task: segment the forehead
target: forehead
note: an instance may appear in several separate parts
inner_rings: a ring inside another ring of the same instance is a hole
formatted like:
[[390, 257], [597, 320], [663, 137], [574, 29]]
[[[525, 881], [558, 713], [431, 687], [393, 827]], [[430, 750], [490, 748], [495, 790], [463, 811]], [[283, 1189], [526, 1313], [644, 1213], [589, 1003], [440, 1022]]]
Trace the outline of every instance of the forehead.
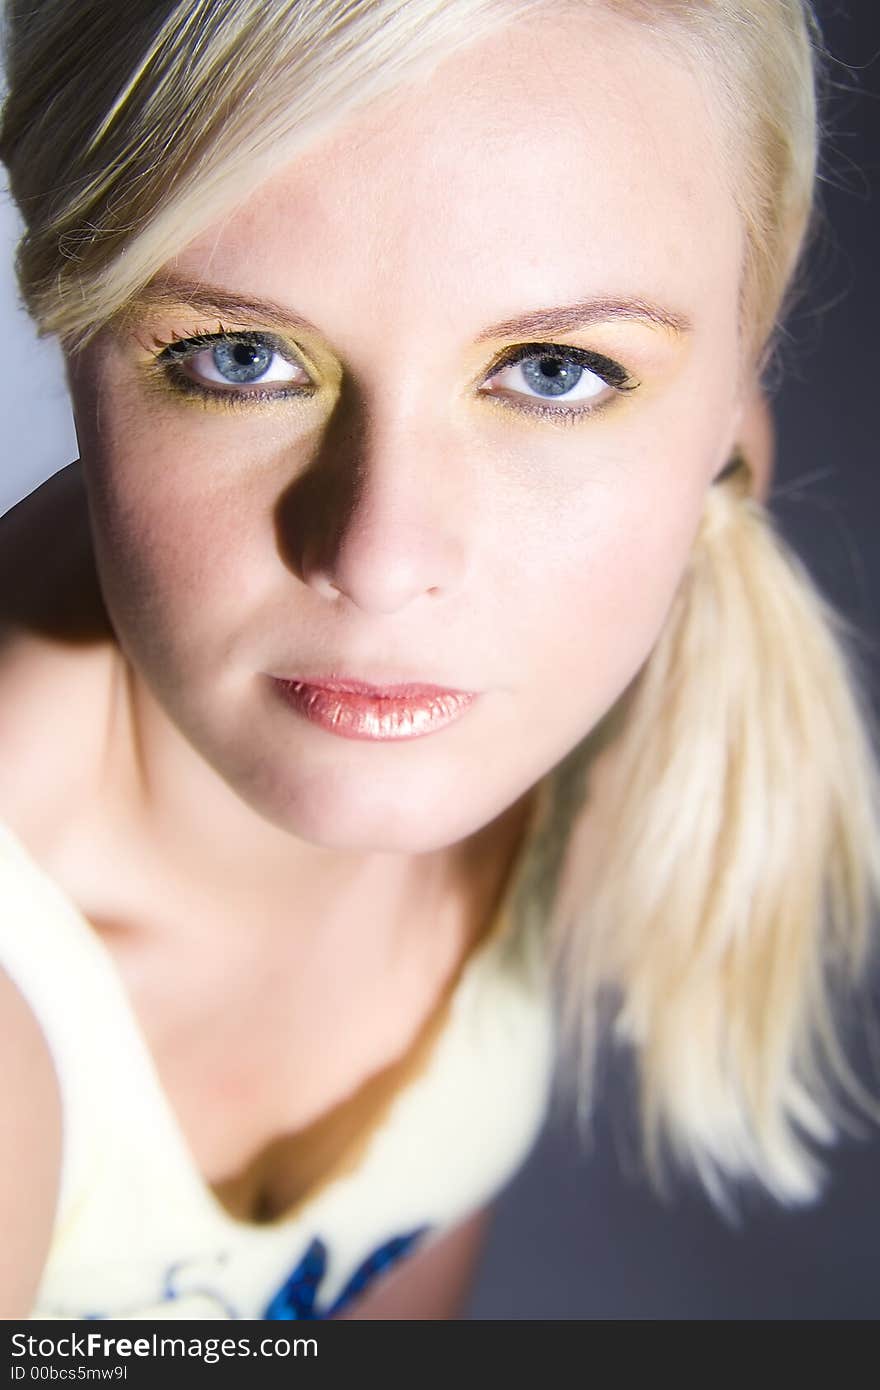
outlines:
[[367, 106], [271, 176], [244, 205], [190, 243], [172, 263], [175, 269], [288, 302], [305, 311], [302, 294], [332, 298], [334, 286], [344, 286], [351, 314], [377, 306], [397, 320], [442, 317], [444, 305], [459, 319], [463, 304], [494, 313], [585, 291], [665, 292], [683, 308], [718, 290], [719, 270], [739, 267], [741, 230], [728, 179], [710, 73], [695, 71], [644, 26], [595, 6], [576, 14], [549, 7], [497, 30], [440, 64], [430, 77]]

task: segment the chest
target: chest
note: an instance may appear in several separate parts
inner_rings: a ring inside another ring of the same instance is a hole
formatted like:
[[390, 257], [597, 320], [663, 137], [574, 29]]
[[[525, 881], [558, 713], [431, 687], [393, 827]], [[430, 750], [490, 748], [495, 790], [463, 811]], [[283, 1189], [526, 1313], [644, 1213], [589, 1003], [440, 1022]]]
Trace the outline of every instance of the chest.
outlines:
[[421, 933], [434, 928], [445, 946], [419, 958], [369, 962], [369, 952], [346, 962], [341, 952], [250, 959], [247, 969], [219, 951], [213, 960], [178, 958], [171, 972], [161, 951], [147, 949], [137, 935], [102, 923], [101, 934], [122, 979], [134, 1019], [151, 1056], [157, 1083], [197, 1170], [222, 1206], [238, 1219], [265, 1223], [289, 1212], [327, 1180], [354, 1163], [394, 1097], [427, 1063], [446, 1018], [451, 992], [469, 953], [464, 917], [452, 933], [449, 921], [419, 923]]

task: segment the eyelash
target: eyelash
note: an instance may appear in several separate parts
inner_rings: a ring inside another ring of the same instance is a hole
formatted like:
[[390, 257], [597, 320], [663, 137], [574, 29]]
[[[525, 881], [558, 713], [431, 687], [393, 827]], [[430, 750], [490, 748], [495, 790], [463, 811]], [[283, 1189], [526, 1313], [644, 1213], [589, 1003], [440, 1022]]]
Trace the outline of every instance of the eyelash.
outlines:
[[[153, 340], [154, 363], [163, 379], [181, 394], [232, 409], [249, 409], [252, 405], [314, 395], [314, 389], [300, 385], [263, 390], [212, 389], [183, 374], [179, 364], [219, 343], [241, 343], [266, 347], [293, 366], [300, 366], [279, 339], [268, 333], [224, 330], [220, 324], [217, 332], [197, 334], [165, 341]], [[598, 377], [618, 395], [637, 389], [639, 385], [619, 363], [589, 350], [545, 342], [529, 342], [504, 351], [492, 364], [483, 381], [488, 381], [503, 369], [530, 358], [552, 356], [585, 368]], [[598, 414], [612, 403], [613, 398], [607, 398], [598, 405], [560, 406], [538, 404], [537, 399], [524, 398], [530, 403], [517, 402], [503, 396], [487, 394], [488, 399], [505, 408], [564, 424], [573, 424], [586, 417]]]
[[[492, 365], [484, 380], [488, 380], [503, 369], [526, 359], [538, 357], [551, 357], [574, 363], [585, 368], [598, 377], [618, 395], [637, 389], [638, 384], [622, 365], [600, 354], [573, 346], [566, 346], [543, 342], [529, 342], [504, 351]], [[585, 417], [597, 415], [612, 403], [613, 398], [607, 398], [597, 405], [555, 406], [540, 404], [534, 398], [524, 398], [528, 403], [516, 402], [500, 395], [489, 395], [488, 399], [510, 409], [567, 425], [574, 424]]]

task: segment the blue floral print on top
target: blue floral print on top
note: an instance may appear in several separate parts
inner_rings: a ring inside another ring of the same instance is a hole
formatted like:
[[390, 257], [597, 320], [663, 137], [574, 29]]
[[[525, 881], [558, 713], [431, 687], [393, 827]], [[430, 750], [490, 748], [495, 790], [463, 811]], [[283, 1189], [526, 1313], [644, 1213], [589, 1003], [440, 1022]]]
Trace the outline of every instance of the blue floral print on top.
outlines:
[[376, 1249], [358, 1266], [334, 1302], [322, 1309], [316, 1302], [320, 1284], [325, 1276], [328, 1250], [321, 1238], [314, 1238], [302, 1258], [283, 1285], [269, 1302], [263, 1315], [265, 1320], [301, 1320], [330, 1318], [338, 1314], [379, 1275], [398, 1262], [430, 1228], [422, 1226], [407, 1234], [391, 1238]]
[[[427, 1224], [385, 1241], [359, 1264], [333, 1303], [322, 1307], [316, 1302], [326, 1271], [328, 1252], [327, 1244], [318, 1237], [312, 1239], [301, 1259], [258, 1317], [267, 1320], [311, 1320], [332, 1318], [339, 1314], [379, 1276], [401, 1260], [432, 1227]], [[217, 1315], [236, 1320], [245, 1316], [216, 1285], [216, 1277], [185, 1260], [168, 1267], [155, 1307], [193, 1298], [210, 1301]], [[141, 1308], [113, 1312], [92, 1310], [81, 1314], [85, 1320], [102, 1320], [140, 1314]], [[228, 1259], [227, 1253], [221, 1251], [210, 1260], [214, 1265], [223, 1265]]]

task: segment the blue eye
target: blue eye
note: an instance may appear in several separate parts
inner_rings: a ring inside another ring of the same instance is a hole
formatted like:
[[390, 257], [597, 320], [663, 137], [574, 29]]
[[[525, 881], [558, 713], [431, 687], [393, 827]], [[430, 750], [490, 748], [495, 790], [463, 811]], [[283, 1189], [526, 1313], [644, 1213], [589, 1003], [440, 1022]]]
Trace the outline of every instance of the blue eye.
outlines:
[[225, 342], [217, 345], [211, 352], [211, 360], [220, 378], [233, 383], [242, 384], [252, 384], [265, 376], [274, 362], [276, 355], [266, 344], [253, 342]]
[[579, 383], [585, 369], [580, 365], [569, 362], [558, 356], [543, 356], [540, 358], [524, 359], [520, 365], [524, 378], [533, 389], [552, 395], [559, 395], [570, 391]]
[[[505, 387], [505, 396], [496, 397], [502, 402], [530, 413], [574, 417], [592, 412], [600, 408], [586, 403], [609, 394], [634, 389], [638, 383], [633, 383], [626, 369], [611, 360], [584, 349], [544, 343], [520, 345], [506, 354], [487, 380]], [[514, 403], [511, 396], [519, 396], [522, 400], [565, 401], [565, 405], [552, 407]]]
[[[314, 395], [314, 383], [304, 367], [288, 355], [289, 349], [270, 333], [221, 331], [168, 342], [156, 359], [170, 384], [182, 393], [214, 399], [225, 405], [243, 405]], [[484, 380], [504, 388], [501, 393], [484, 389], [482, 393], [511, 408], [569, 423], [603, 408], [615, 394], [635, 389], [638, 385], [622, 365], [587, 349], [546, 343], [526, 343], [507, 351]]]
[[[268, 335], [253, 333], [200, 335], [166, 345], [158, 360], [168, 365], [175, 381], [183, 389], [202, 390], [205, 394], [255, 396], [255, 392], [235, 391], [236, 387], [272, 385], [295, 388], [293, 392], [281, 390], [259, 394], [261, 398], [266, 395], [297, 394], [312, 382], [302, 367], [285, 355], [278, 342]], [[210, 384], [230, 388], [226, 391], [215, 391]]]

